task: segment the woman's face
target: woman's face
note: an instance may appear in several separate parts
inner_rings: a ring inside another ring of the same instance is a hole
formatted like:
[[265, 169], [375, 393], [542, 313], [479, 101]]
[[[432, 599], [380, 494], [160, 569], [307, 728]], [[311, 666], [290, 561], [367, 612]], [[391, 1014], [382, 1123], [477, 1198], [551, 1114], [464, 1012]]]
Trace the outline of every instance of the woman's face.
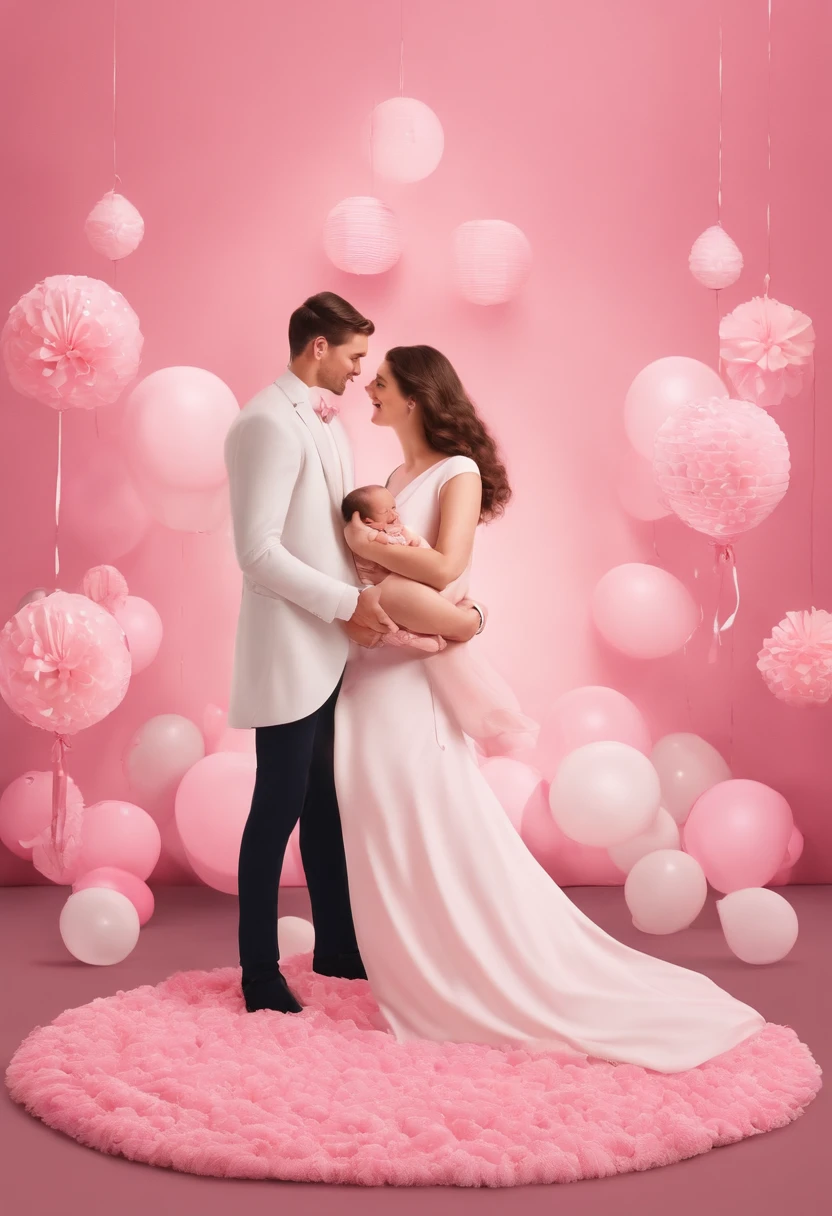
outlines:
[[373, 406], [372, 422], [376, 425], [399, 427], [413, 414], [408, 402], [399, 389], [386, 360], [380, 366], [374, 379], [365, 387]]

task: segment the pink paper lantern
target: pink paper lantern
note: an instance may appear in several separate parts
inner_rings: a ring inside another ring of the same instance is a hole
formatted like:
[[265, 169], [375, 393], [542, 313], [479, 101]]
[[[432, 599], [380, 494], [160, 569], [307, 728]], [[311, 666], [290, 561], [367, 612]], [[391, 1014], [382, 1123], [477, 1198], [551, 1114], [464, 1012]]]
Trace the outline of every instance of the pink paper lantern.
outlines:
[[689, 526], [723, 545], [729, 545], [740, 535], [763, 522], [784, 497], [789, 484], [790, 459], [787, 439], [775, 421], [763, 410], [747, 402], [716, 398], [681, 405], [659, 429], [655, 442], [654, 471], [660, 491], [678, 517]]
[[401, 183], [410, 183], [427, 178], [437, 167], [444, 151], [444, 132], [438, 117], [425, 103], [412, 98], [395, 97], [381, 103], [374, 108], [369, 120], [369, 150], [374, 173], [382, 178]]
[[769, 690], [787, 705], [800, 707], [827, 703], [832, 697], [832, 613], [814, 608], [809, 611], [788, 612], [764, 642], [758, 656], [757, 666]]
[[143, 341], [138, 318], [122, 295], [101, 281], [83, 276], [55, 275], [40, 282], [13, 306], [0, 337], [0, 345], [13, 389], [60, 411], [70, 407], [90, 409], [115, 402], [137, 373]]
[[380, 274], [390, 269], [399, 259], [401, 252], [401, 239], [398, 221], [393, 210], [377, 198], [369, 196], [353, 196], [343, 200], [331, 210], [324, 224], [323, 238], [326, 255], [338, 269], [352, 274], [363, 275]]
[[507, 302], [519, 292], [529, 273], [532, 254], [530, 243], [522, 230], [513, 224], [502, 220], [480, 220], [463, 223], [453, 233], [453, 250], [454, 276], [457, 289], [465, 300], [478, 305], [489, 306]]
[[129, 593], [127, 581], [116, 567], [109, 565], [101, 565], [90, 568], [85, 574], [82, 583], [83, 594], [113, 614], [127, 603]]
[[144, 221], [137, 208], [122, 195], [111, 190], [103, 196], [90, 212], [85, 223], [85, 233], [94, 250], [110, 260], [118, 260], [127, 256], [137, 248], [144, 236]]
[[805, 374], [811, 374], [815, 336], [811, 319], [794, 308], [767, 297], [755, 297], [721, 319], [719, 330], [721, 344], [720, 353], [727, 375], [740, 398], [762, 407], [779, 405], [785, 396], [794, 397], [800, 392]]
[[694, 243], [689, 256], [689, 267], [694, 278], [702, 285], [712, 289], [722, 289], [731, 285], [739, 279], [743, 266], [743, 257], [738, 247], [721, 226], [717, 224], [705, 230]]

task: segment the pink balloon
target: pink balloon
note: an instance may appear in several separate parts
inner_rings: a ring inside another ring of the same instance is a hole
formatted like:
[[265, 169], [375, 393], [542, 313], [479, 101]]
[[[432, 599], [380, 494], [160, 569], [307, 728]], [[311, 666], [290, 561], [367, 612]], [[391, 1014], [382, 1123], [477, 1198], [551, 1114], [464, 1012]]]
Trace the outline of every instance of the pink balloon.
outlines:
[[542, 776], [538, 771], [519, 761], [505, 757], [496, 757], [485, 760], [481, 765], [481, 772], [500, 802], [513, 825], [520, 832], [524, 810], [528, 802], [542, 782]]
[[21, 598], [16, 607], [13, 615], [15, 615], [25, 606], [38, 600], [48, 597], [52, 592], [48, 589], [40, 587], [31, 590], [26, 593]]
[[791, 832], [787, 849], [785, 864], [790, 867], [794, 866], [800, 858], [803, 852], [804, 846], [804, 838], [802, 832], [794, 825]]
[[143, 539], [151, 525], [151, 515], [140, 499], [118, 448], [102, 439], [90, 447], [68, 465], [63, 488], [61, 526], [100, 561], [115, 561], [132, 551]]
[[[51, 824], [52, 785], [52, 772], [30, 771], [10, 782], [0, 798], [0, 839], [7, 849], [18, 857], [27, 860], [32, 858], [32, 847], [24, 847], [20, 842], [33, 840]], [[84, 805], [83, 797], [72, 778], [67, 778], [67, 806], [70, 812], [80, 811]]]
[[130, 872], [112, 866], [105, 866], [86, 872], [72, 883], [73, 893], [89, 888], [108, 889], [118, 891], [130, 900], [138, 913], [140, 925], [146, 924], [153, 914], [155, 903], [154, 896], [147, 884]]
[[543, 773], [549, 778], [553, 777], [562, 759], [575, 749], [591, 742], [614, 741], [627, 744], [645, 754], [650, 753], [651, 739], [645, 719], [632, 701], [616, 690], [605, 686], [585, 686], [568, 691], [556, 700], [542, 727], [538, 748]]
[[523, 808], [521, 824], [522, 839], [538, 862], [560, 886], [601, 885], [621, 885], [625, 876], [614, 864], [605, 849], [581, 844], [566, 837], [557, 825], [550, 811], [548, 783], [541, 780], [532, 792]]
[[642, 521], [655, 521], [671, 514], [670, 508], [660, 499], [653, 471], [652, 463], [635, 451], [627, 451], [618, 470], [616, 487], [619, 500], [623, 508], [632, 518]]
[[124, 754], [123, 768], [131, 790], [148, 810], [160, 819], [172, 813], [176, 791], [185, 774], [205, 756], [205, 748], [202, 733], [190, 719], [174, 714], [157, 715], [143, 724], [133, 735]]
[[143, 672], [157, 656], [163, 638], [163, 627], [161, 617], [153, 605], [139, 597], [129, 595], [124, 605], [114, 610], [114, 615], [126, 635], [131, 657], [133, 674]]
[[74, 407], [91, 409], [114, 402], [137, 374], [143, 341], [138, 318], [123, 296], [103, 281], [83, 276], [55, 275], [38, 283], [12, 307], [0, 338], [0, 345], [13, 389], [59, 410]]
[[131, 663], [123, 631], [112, 615], [85, 596], [58, 591], [23, 608], [0, 632], [0, 694], [14, 712], [30, 724], [57, 734], [70, 735], [96, 724], [114, 710], [124, 698], [130, 681]]
[[214, 751], [219, 752], [236, 752], [254, 755], [256, 751], [256, 740], [254, 730], [226, 728], [217, 741]]
[[230, 894], [237, 894], [237, 873], [240, 845], [253, 794], [256, 769], [255, 757], [239, 753], [217, 752], [196, 763], [183, 778], [176, 795], [175, 815], [177, 827], [189, 861], [196, 874], [211, 887]]
[[128, 802], [111, 800], [97, 803], [85, 810], [80, 857], [75, 872], [81, 875], [101, 867], [113, 867], [125, 870], [143, 880], [149, 878], [159, 858], [161, 846], [159, 829], [151, 817], [143, 809]]
[[227, 711], [210, 702], [205, 708], [203, 716], [202, 730], [204, 736], [206, 753], [211, 753], [217, 750], [217, 744], [227, 727]]
[[614, 568], [601, 578], [592, 595], [591, 610], [596, 626], [609, 645], [629, 657], [642, 659], [664, 657], [677, 651], [685, 645], [699, 624], [700, 612], [689, 591], [677, 578], [660, 567], [639, 563], [627, 563]]
[[217, 531], [229, 520], [230, 502], [227, 484], [206, 489], [190, 490], [164, 486], [149, 479], [134, 470], [133, 479], [142, 502], [151, 515], [157, 522], [174, 531], [198, 533], [209, 533]]
[[793, 827], [792, 812], [786, 799], [776, 791], [757, 781], [734, 779], [717, 784], [702, 794], [693, 807], [685, 823], [683, 837], [684, 849], [699, 861], [709, 882], [721, 893], [730, 893], [744, 888], [765, 886], [779, 870], [786, 855]]
[[626, 396], [624, 410], [625, 429], [632, 446], [643, 456], [652, 462], [656, 435], [660, 427], [675, 410], [688, 402], [710, 397], [728, 396], [728, 391], [717, 373], [707, 365], [686, 356], [670, 356], [655, 361], [642, 370], [634, 379]]
[[167, 367], [150, 374], [131, 392], [126, 408], [124, 441], [128, 459], [146, 478], [168, 488], [188, 491], [217, 489], [225, 483], [224, 443], [228, 430], [240, 411], [233, 393], [221, 379], [205, 369], [193, 367]]
[[736, 890], [717, 902], [717, 909], [728, 946], [742, 961], [757, 965], [771, 964], [784, 958], [793, 948], [798, 936], [798, 919], [794, 909], [785, 898], [775, 892], [761, 888]]
[[685, 524], [723, 545], [731, 544], [741, 535], [764, 521], [784, 497], [789, 485], [790, 459], [787, 439], [777, 424], [765, 411], [746, 402], [713, 397], [683, 405], [660, 427], [655, 440], [654, 469], [657, 485], [670, 507]]
[[636, 749], [614, 741], [603, 741], [583, 745], [564, 759], [551, 783], [549, 799], [553, 816], [564, 834], [583, 844], [609, 849], [647, 831], [654, 823], [660, 807], [660, 785], [658, 776], [649, 760]]

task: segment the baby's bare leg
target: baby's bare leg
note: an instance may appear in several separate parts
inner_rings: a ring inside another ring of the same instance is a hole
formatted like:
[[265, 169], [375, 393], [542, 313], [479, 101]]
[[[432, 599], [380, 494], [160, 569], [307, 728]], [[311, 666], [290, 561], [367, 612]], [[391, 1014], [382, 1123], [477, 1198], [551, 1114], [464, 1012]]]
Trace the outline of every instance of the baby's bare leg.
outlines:
[[468, 641], [476, 633], [480, 623], [479, 613], [469, 607], [458, 607], [432, 588], [401, 576], [391, 574], [381, 582], [381, 607], [402, 628], [412, 632], [426, 634], [437, 634], [449, 641]]

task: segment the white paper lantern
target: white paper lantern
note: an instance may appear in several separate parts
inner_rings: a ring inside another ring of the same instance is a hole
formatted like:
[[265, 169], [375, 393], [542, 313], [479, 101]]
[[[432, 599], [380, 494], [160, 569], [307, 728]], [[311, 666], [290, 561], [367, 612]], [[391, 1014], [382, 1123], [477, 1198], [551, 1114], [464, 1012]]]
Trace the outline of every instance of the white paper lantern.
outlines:
[[480, 305], [493, 305], [503, 303], [515, 296], [525, 282], [531, 263], [531, 247], [524, 233], [516, 225], [500, 220], [480, 220], [463, 223], [455, 230], [453, 236], [453, 248], [455, 283], [462, 296], [470, 302]]
[[736, 282], [740, 276], [743, 266], [743, 256], [737, 245], [719, 224], [705, 230], [693, 244], [689, 257], [689, 268], [694, 278], [702, 285], [712, 289], [721, 289], [729, 286]]
[[438, 117], [425, 103], [412, 98], [394, 97], [375, 107], [368, 121], [367, 130], [370, 157], [374, 172], [384, 179], [401, 183], [410, 183], [427, 178], [437, 167], [444, 151], [444, 132]]
[[144, 221], [136, 207], [120, 194], [110, 191], [102, 197], [89, 214], [85, 223], [85, 233], [92, 247], [99, 253], [111, 260], [118, 260], [127, 256], [137, 248], [144, 236]]
[[354, 274], [369, 275], [382, 273], [390, 269], [399, 259], [401, 252], [401, 240], [398, 222], [395, 213], [383, 201], [371, 196], [353, 196], [343, 200], [331, 210], [325, 222], [323, 236], [325, 252], [336, 268]]

